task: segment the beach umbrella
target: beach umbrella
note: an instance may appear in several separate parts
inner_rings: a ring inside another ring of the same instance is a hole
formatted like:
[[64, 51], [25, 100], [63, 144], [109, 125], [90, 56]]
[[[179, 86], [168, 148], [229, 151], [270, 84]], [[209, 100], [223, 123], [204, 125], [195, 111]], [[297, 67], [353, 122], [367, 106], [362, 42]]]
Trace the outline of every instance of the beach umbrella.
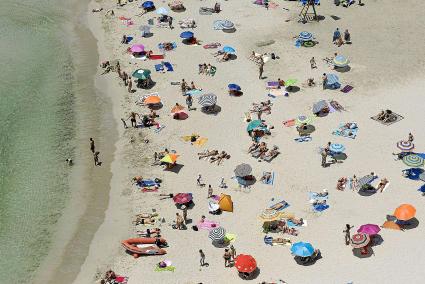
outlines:
[[224, 228], [220, 227], [217, 227], [213, 229], [209, 232], [209, 238], [213, 241], [222, 241], [224, 239], [226, 232]]
[[151, 1], [146, 1], [144, 2], [143, 2], [141, 6], [146, 9], [154, 7], [154, 3]]
[[239, 272], [251, 273], [252, 272], [257, 268], [257, 264], [255, 259], [250, 255], [239, 254], [234, 260], [234, 264], [236, 268]]
[[176, 154], [168, 154], [164, 156], [160, 161], [166, 163], [174, 163], [176, 162], [178, 157], [180, 156]]
[[358, 188], [360, 188], [364, 185], [371, 183], [376, 177], [372, 175], [367, 175], [363, 177], [358, 180]]
[[285, 81], [285, 87], [289, 87], [293, 86], [297, 83], [297, 79], [288, 79], [286, 80]]
[[345, 56], [341, 55], [337, 55], [333, 60], [333, 64], [334, 66], [342, 68], [348, 66], [349, 62], [349, 61]]
[[329, 107], [326, 101], [324, 100], [322, 100], [318, 102], [313, 105], [312, 113], [317, 114], [327, 109], [329, 113]]
[[222, 50], [223, 52], [228, 53], [234, 53], [236, 52], [234, 48], [229, 46], [224, 46]]
[[304, 31], [300, 33], [298, 37], [298, 40], [302, 42], [310, 41], [314, 38], [313, 37], [312, 33], [305, 31]]
[[187, 39], [193, 38], [194, 37], [194, 33], [190, 31], [185, 31], [180, 34], [180, 38]]
[[260, 120], [254, 120], [250, 122], [247, 127], [247, 132], [249, 132], [261, 126], [264, 123]]
[[130, 49], [131, 52], [143, 52], [145, 48], [143, 44], [134, 44], [136, 45], [132, 45]]
[[138, 69], [133, 72], [132, 76], [138, 79], [145, 79], [149, 78], [149, 77], [151, 73], [151, 71], [147, 69]]
[[422, 167], [424, 164], [424, 159], [419, 156], [415, 154], [411, 154], [404, 157], [403, 156], [403, 161], [407, 166], [412, 167]]
[[157, 14], [162, 15], [166, 15], [168, 14], [168, 10], [166, 8], [162, 7], [161, 7], [157, 9], [156, 12]]
[[233, 83], [228, 85], [229, 90], [240, 91], [241, 89], [242, 88], [238, 85]]
[[192, 201], [193, 198], [192, 193], [178, 193], [173, 197], [173, 201], [177, 204], [186, 204]]
[[370, 236], [364, 233], [355, 233], [351, 238], [351, 243], [352, 247], [357, 248], [362, 248], [366, 246], [367, 246], [370, 241]]
[[214, 94], [206, 94], [201, 96], [200, 95], [198, 102], [201, 106], [206, 107], [215, 105], [217, 102], [217, 96]]
[[276, 210], [274, 209], [268, 208], [264, 210], [263, 211], [259, 217], [265, 222], [270, 222], [275, 221], [280, 219], [281, 217], [280, 213]]
[[416, 211], [415, 207], [409, 204], [402, 204], [395, 210], [393, 215], [394, 215], [398, 220], [405, 221], [409, 220], [415, 217]]
[[227, 195], [222, 193], [220, 196], [219, 203], [218, 201], [219, 207], [222, 211], [233, 212], [233, 202], [230, 195]]
[[412, 142], [408, 141], [407, 141], [402, 140], [397, 143], [397, 149], [398, 147], [401, 151], [405, 152], [409, 152], [413, 150], [414, 148], [414, 144]]
[[332, 85], [336, 83], [340, 84], [339, 83], [339, 77], [337, 75], [333, 74], [328, 74], [326, 75], [327, 79], [327, 85]]
[[149, 96], [144, 99], [143, 103], [147, 105], [154, 104], [158, 104], [162, 101], [161, 100], [158, 96]]
[[236, 176], [243, 177], [250, 175], [252, 171], [252, 167], [248, 164], [246, 164], [244, 163], [239, 165], [235, 168], [234, 172]]
[[356, 231], [359, 233], [364, 233], [368, 235], [375, 235], [381, 231], [379, 230], [381, 230], [379, 226], [374, 224], [366, 224], [361, 226], [360, 226], [358, 230]]
[[341, 144], [335, 143], [333, 144], [331, 144], [329, 148], [330, 151], [336, 153], [341, 153], [345, 151], [345, 147]]
[[313, 119], [311, 116], [310, 116], [301, 115], [297, 117], [295, 121], [296, 125], [306, 124], [308, 125], [312, 123]]
[[221, 22], [221, 25], [222, 29], [226, 30], [233, 29], [234, 29], [234, 23], [232, 23], [232, 22], [228, 20], [225, 20]]
[[397, 230], [401, 230], [401, 227], [399, 225], [392, 221], [385, 221], [382, 226], [383, 228]]
[[310, 243], [302, 242], [296, 242], [298, 243], [294, 243], [291, 247], [291, 253], [294, 255], [302, 257], [308, 257], [314, 254], [314, 248]]
[[176, 113], [180, 112], [185, 109], [185, 107], [181, 105], [177, 104], [171, 109], [171, 113]]

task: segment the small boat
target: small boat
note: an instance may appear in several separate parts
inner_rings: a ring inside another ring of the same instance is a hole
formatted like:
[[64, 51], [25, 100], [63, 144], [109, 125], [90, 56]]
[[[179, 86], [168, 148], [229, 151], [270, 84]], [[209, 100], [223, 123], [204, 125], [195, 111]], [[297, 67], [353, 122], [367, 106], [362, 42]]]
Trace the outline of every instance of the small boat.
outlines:
[[128, 251], [132, 253], [135, 258], [139, 257], [141, 255], [161, 255], [166, 254], [165, 250], [161, 248], [167, 246], [166, 240], [162, 238], [131, 238], [121, 242], [123, 247]]

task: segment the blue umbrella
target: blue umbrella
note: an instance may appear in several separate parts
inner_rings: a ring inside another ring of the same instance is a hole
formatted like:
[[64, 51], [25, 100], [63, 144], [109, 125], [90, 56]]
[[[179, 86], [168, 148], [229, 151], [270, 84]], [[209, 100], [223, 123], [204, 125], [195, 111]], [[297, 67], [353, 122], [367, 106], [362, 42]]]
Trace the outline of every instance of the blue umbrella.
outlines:
[[142, 7], [145, 8], [150, 8], [154, 7], [154, 3], [151, 1], [146, 1], [142, 3]]
[[331, 144], [329, 149], [331, 150], [329, 151], [336, 153], [340, 153], [344, 152], [345, 148], [342, 144], [334, 143], [335, 144]]
[[236, 84], [231, 83], [233, 84], [229, 84], [228, 86], [229, 90], [231, 90], [240, 91], [241, 89], [242, 88], [238, 85]]
[[333, 74], [327, 74], [327, 83], [328, 85], [332, 85], [336, 83], [339, 83], [339, 79], [337, 75]]
[[308, 257], [314, 254], [314, 250], [313, 246], [309, 243], [301, 242], [296, 242], [298, 243], [294, 243], [291, 248], [291, 253], [297, 256], [304, 257]]
[[304, 31], [300, 33], [298, 37], [298, 40], [302, 42], [309, 41], [310, 41], [314, 38], [313, 37], [312, 33]]
[[156, 12], [157, 14], [162, 15], [167, 15], [168, 13], [167, 9], [163, 7], [161, 7], [157, 9]]
[[262, 121], [260, 120], [254, 120], [250, 122], [247, 127], [247, 132], [249, 132], [261, 126], [262, 125]]
[[194, 33], [189, 31], [184, 31], [186, 32], [182, 32], [180, 35], [181, 38], [185, 39], [189, 39], [194, 37]]
[[235, 49], [229, 46], [224, 46], [222, 50], [227, 53], [235, 53]]

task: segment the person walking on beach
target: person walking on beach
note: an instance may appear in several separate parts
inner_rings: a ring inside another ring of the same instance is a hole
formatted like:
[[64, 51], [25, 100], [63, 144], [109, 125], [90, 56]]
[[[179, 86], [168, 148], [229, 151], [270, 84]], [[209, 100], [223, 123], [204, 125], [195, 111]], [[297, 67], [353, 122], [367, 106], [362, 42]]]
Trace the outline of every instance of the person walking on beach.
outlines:
[[261, 62], [259, 66], [259, 79], [262, 79], [262, 77], [264, 69], [264, 63], [261, 59]]
[[322, 79], [322, 83], [323, 89], [324, 90], [326, 89], [327, 81], [328, 81], [326, 73], [323, 73]]
[[129, 85], [128, 84], [128, 80], [127, 82], [128, 76], [126, 72], [123, 72], [123, 79], [122, 77], [125, 86]]
[[321, 153], [321, 165], [322, 167], [326, 167], [327, 161], [327, 152], [324, 150], [322, 150]]
[[341, 37], [341, 34], [338, 27], [334, 32], [333, 35], [333, 40], [331, 40], [335, 43], [337, 39]]
[[187, 224], [187, 216], [188, 210], [186, 205], [182, 205], [181, 207], [182, 211], [182, 216], [185, 224]]
[[130, 77], [128, 79], [128, 92], [131, 93], [132, 91], [132, 81]]
[[345, 233], [345, 242], [347, 246], [348, 244], [349, 246], [351, 237], [350, 234], [350, 230], [355, 226], [350, 226], [350, 224], [346, 224], [346, 227], [344, 231], [343, 229], [343, 233]]
[[201, 174], [198, 174], [198, 177], [196, 181], [197, 181], [197, 185], [200, 186], [202, 186], [202, 178]]
[[94, 138], [90, 138], [90, 149], [92, 153], [95, 153], [95, 143], [93, 139]]
[[213, 190], [211, 185], [209, 185], [208, 190], [208, 197], [206, 198], [208, 198], [212, 197], [213, 193]]
[[189, 111], [192, 110], [193, 99], [191, 95], [189, 95], [191, 94], [187, 95], [186, 99], [186, 103]]
[[129, 118], [128, 116], [127, 120], [129, 119], [131, 120], [131, 124], [133, 128], [137, 128], [137, 125], [136, 116], [138, 116], [140, 120], [140, 115], [138, 113], [132, 112], [131, 111]]
[[95, 166], [101, 165], [100, 164], [99, 160], [99, 156], [100, 152], [98, 151], [97, 151], [93, 154], [94, 160]]
[[173, 29], [172, 22], [173, 24], [173, 18], [169, 16], [168, 18], [169, 28], [172, 29]]
[[200, 255], [200, 265], [201, 267], [206, 266], [208, 266], [208, 263], [205, 263], [205, 256], [204, 252], [200, 249], [199, 251]]
[[126, 121], [126, 119], [125, 121], [122, 117], [121, 120], [123, 123], [124, 130], [125, 129], [129, 128], [128, 127]]
[[313, 69], [317, 68], [316, 64], [315, 59], [313, 56], [310, 60], [311, 69]]
[[228, 250], [226, 247], [225, 252], [223, 256], [225, 265], [225, 267], [230, 267], [230, 264], [232, 255], [230, 251], [229, 252], [229, 248]]

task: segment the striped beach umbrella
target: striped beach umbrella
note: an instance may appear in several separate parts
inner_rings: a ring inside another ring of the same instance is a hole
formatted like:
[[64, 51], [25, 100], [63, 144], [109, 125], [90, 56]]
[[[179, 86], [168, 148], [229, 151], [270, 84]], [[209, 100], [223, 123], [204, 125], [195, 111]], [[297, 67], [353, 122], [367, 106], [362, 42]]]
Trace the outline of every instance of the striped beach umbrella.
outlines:
[[407, 152], [412, 151], [414, 148], [414, 144], [412, 142], [408, 141], [407, 141], [402, 140], [397, 143], [397, 148], [398, 148], [402, 151]]
[[299, 40], [303, 42], [310, 41], [313, 39], [313, 34], [309, 32], [305, 31], [304, 31], [299, 34], [298, 39]]
[[415, 154], [411, 154], [404, 157], [403, 156], [403, 161], [407, 166], [412, 167], [422, 167], [424, 164], [424, 159], [419, 156]]
[[367, 175], [363, 177], [358, 180], [358, 188], [360, 188], [365, 185], [371, 183], [376, 177], [372, 175]]
[[211, 106], [215, 105], [217, 102], [217, 96], [214, 94], [207, 94], [200, 96], [198, 102], [200, 105], [204, 107]]
[[348, 66], [349, 62], [348, 58], [344, 57], [346, 56], [341, 55], [337, 55], [333, 60], [333, 64], [334, 66], [342, 68]]
[[366, 246], [367, 246], [370, 241], [370, 236], [364, 233], [355, 233], [351, 238], [351, 246], [355, 248], [362, 248]]
[[297, 117], [295, 121], [296, 125], [298, 125], [298, 126], [305, 123], [306, 124], [308, 125], [312, 123], [313, 122], [313, 118], [311, 116], [301, 115]]
[[331, 144], [329, 148], [331, 152], [337, 153], [341, 153], [345, 151], [345, 147], [341, 144], [335, 143], [333, 144]]
[[277, 210], [269, 208], [268, 208], [264, 210], [263, 211], [259, 217], [265, 222], [270, 222], [278, 220], [281, 218], [280, 214]]
[[213, 241], [222, 241], [224, 239], [226, 232], [224, 228], [220, 227], [217, 227], [213, 229], [209, 232], [209, 238]]

